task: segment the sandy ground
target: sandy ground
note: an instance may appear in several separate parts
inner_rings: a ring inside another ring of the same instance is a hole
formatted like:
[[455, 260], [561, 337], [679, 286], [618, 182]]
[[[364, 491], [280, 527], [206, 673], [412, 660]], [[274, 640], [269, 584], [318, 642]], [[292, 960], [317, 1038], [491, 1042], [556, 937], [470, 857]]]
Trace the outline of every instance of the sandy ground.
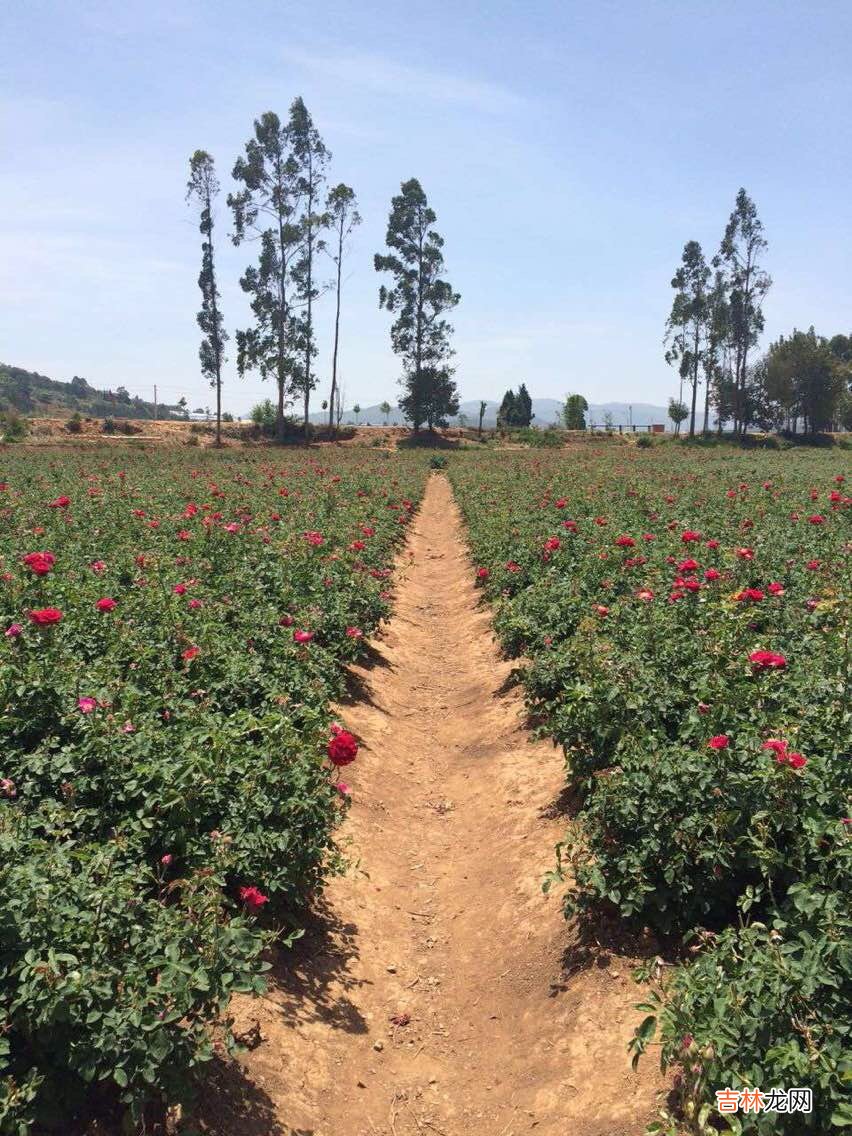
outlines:
[[371, 664], [353, 674], [353, 696], [339, 714], [363, 742], [358, 761], [345, 771], [355, 800], [341, 835], [354, 865], [346, 876], [331, 881], [313, 927], [295, 950], [280, 955], [265, 999], [237, 1002], [237, 1024], [256, 1045], [238, 1064], [222, 1065], [211, 1076], [199, 1119], [204, 1130], [220, 1136], [514, 1136], [641, 1136], [663, 1088], [651, 1056], [632, 1074], [625, 1045], [639, 1017], [633, 1006], [640, 994], [630, 975], [631, 960], [581, 935], [563, 919], [558, 895], [543, 896], [540, 879], [553, 864], [553, 847], [569, 822], [558, 807], [564, 780], [561, 754], [523, 729], [521, 697], [508, 681], [512, 665], [499, 659], [485, 608], [479, 606], [458, 512], [447, 479], [434, 474], [401, 559], [394, 618], [373, 643]]

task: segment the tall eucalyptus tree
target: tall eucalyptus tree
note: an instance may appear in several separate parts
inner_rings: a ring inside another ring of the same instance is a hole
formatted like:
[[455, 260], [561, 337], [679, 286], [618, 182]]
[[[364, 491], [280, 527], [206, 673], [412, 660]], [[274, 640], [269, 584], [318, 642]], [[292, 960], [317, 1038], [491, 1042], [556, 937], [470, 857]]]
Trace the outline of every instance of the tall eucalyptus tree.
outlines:
[[244, 156], [238, 158], [233, 169], [233, 179], [243, 187], [227, 197], [234, 219], [233, 243], [238, 246], [247, 241], [256, 241], [259, 246], [257, 262], [247, 267], [239, 283], [249, 296], [255, 324], [236, 333], [238, 369], [241, 375], [250, 369], [257, 369], [263, 379], [273, 377], [277, 383], [276, 436], [280, 442], [285, 434], [284, 406], [291, 398], [296, 374], [300, 361], [296, 356], [295, 321], [291, 291], [293, 266], [302, 251], [303, 233], [298, 214], [300, 190], [300, 167], [291, 150], [289, 132], [274, 112], [267, 112], [254, 122], [254, 135], [246, 142]]
[[214, 255], [214, 205], [220, 189], [213, 157], [205, 150], [197, 150], [190, 159], [190, 175], [187, 185], [187, 201], [194, 201], [200, 209], [199, 229], [202, 235], [202, 263], [198, 281], [202, 296], [202, 304], [196, 319], [202, 332], [199, 354], [202, 373], [216, 392], [216, 444], [221, 446], [221, 406], [222, 366], [225, 361], [224, 349], [228, 336], [224, 329], [216, 277]]

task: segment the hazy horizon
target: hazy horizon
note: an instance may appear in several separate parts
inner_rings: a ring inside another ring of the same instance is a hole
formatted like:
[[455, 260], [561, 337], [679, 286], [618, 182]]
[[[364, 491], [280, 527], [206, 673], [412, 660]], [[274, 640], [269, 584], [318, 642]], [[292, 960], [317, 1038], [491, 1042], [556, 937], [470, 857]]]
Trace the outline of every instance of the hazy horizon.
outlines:
[[[394, 23], [369, 6], [319, 1], [304, 19], [264, 0], [246, 12], [222, 3], [34, 2], [3, 14], [6, 65], [1, 83], [6, 173], [0, 236], [0, 360], [65, 380], [79, 373], [97, 387], [123, 386], [148, 399], [156, 381], [161, 401], [207, 405], [212, 397], [197, 362], [200, 236], [184, 197], [188, 157], [199, 146], [214, 154], [223, 188], [217, 219], [217, 261], [227, 329], [246, 326], [249, 311], [237, 279], [255, 250], [228, 242], [230, 171], [260, 113], [271, 108], [283, 116], [301, 93], [332, 155], [329, 180], [354, 186], [364, 219], [349, 256], [342, 323], [341, 370], [349, 407], [397, 400], [399, 366], [389, 347], [389, 314], [378, 309], [373, 253], [382, 247], [390, 198], [408, 176], [420, 178], [445, 238], [446, 274], [463, 298], [454, 315], [457, 379], [462, 400], [494, 399], [524, 380], [534, 398], [559, 398], [576, 389], [591, 402], [665, 403], [679, 383], [663, 360], [662, 334], [671, 299], [670, 279], [686, 240], [696, 238], [713, 255], [741, 184], [756, 202], [770, 246], [764, 262], [775, 281], [767, 299], [764, 344], [796, 325], [828, 334], [851, 331], [849, 159], [843, 144], [852, 82], [848, 65], [852, 10], [838, 2], [785, 11], [774, 5], [614, 3], [597, 6], [498, 2], [484, 22], [480, 5], [435, 3]], [[236, 376], [231, 342], [223, 392], [224, 408], [238, 414], [273, 392], [272, 385]], [[317, 409], [327, 390], [333, 302], [320, 301]]]

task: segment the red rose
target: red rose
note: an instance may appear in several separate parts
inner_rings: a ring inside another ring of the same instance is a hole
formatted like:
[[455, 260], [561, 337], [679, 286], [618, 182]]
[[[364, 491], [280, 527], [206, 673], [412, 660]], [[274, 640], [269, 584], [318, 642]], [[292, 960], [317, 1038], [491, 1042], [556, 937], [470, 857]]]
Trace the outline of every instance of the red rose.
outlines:
[[47, 607], [48, 608], [33, 610], [29, 612], [29, 619], [35, 624], [41, 626], [47, 626], [59, 623], [63, 617], [63, 612], [57, 608]]
[[293, 638], [296, 643], [303, 644], [309, 643], [314, 637], [314, 633], [306, 630], [296, 630], [293, 634]]
[[358, 752], [358, 744], [354, 736], [346, 730], [340, 730], [331, 737], [327, 745], [327, 754], [331, 762], [338, 767], [345, 766], [355, 760]]
[[484, 581], [488, 580], [490, 573], [488, 568], [484, 567], [479, 567], [477, 571], [477, 579]]
[[269, 900], [269, 897], [264, 894], [255, 886], [244, 886], [239, 888], [238, 896], [251, 913], [258, 913]]
[[98, 600], [95, 605], [98, 611], [107, 612], [114, 610], [117, 605], [117, 601], [110, 597], [103, 597]]
[[55, 561], [55, 556], [49, 551], [28, 553], [22, 557], [22, 561], [36, 576], [43, 576], [48, 574], [53, 568]]
[[182, 658], [187, 662], [191, 661], [200, 654], [200, 648], [196, 646], [192, 646], [183, 651]]
[[65, 508], [69, 506], [71, 502], [69, 497], [65, 496], [61, 496], [50, 502], [48, 507], [55, 508]]
[[764, 750], [768, 750], [773, 752], [777, 755], [786, 753], [788, 746], [787, 740], [776, 738], [765, 740], [761, 747]]
[[723, 734], [712, 736], [708, 743], [709, 748], [716, 750], [720, 750], [728, 748], [730, 741], [729, 737]]
[[753, 652], [749, 656], [749, 660], [756, 670], [773, 669], [782, 669], [786, 667], [787, 662], [786, 657], [780, 654], [768, 651], [758, 650]]

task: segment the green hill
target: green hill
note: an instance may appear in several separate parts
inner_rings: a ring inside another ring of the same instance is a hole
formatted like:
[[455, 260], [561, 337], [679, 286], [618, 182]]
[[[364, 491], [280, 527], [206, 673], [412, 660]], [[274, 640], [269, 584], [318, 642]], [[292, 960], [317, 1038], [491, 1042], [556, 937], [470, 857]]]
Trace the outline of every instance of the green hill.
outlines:
[[[115, 391], [96, 389], [83, 378], [75, 376], [68, 382], [61, 382], [21, 368], [0, 363], [0, 412], [13, 410], [26, 416], [60, 417], [78, 412], [83, 416], [97, 418], [115, 417], [134, 419], [155, 419], [154, 404], [132, 395], [121, 385]], [[161, 419], [180, 414], [180, 408], [158, 403], [156, 416]]]

